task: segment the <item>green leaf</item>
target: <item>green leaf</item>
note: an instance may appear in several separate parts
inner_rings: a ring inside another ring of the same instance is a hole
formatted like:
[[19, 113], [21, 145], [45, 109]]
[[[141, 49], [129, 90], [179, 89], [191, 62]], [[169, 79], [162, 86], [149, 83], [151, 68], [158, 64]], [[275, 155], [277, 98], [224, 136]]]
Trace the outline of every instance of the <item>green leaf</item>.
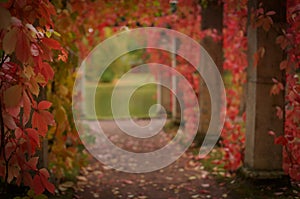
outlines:
[[61, 37], [61, 34], [55, 31], [53, 32], [54, 34], [55, 35], [59, 37]]
[[48, 38], [50, 38], [52, 34], [50, 31], [48, 31], [45, 33]]

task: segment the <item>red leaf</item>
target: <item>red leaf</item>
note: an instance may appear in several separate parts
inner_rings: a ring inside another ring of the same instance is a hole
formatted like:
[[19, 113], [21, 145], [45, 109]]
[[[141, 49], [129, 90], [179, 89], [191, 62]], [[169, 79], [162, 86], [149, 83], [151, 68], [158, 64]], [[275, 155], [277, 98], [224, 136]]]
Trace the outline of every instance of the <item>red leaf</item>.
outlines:
[[48, 80], [52, 80], [54, 76], [54, 72], [52, 68], [47, 62], [43, 62], [43, 63], [42, 67], [41, 72], [44, 77], [47, 83]]
[[23, 172], [23, 182], [25, 186], [27, 186], [31, 187], [32, 185], [32, 180], [33, 182], [32, 177], [28, 172]]
[[42, 182], [44, 187], [51, 193], [54, 193], [55, 189], [55, 187], [52, 183], [51, 184], [48, 180], [50, 176], [48, 171], [44, 168], [43, 168], [39, 170], [41, 179]]
[[276, 138], [275, 137], [274, 143], [276, 144], [285, 145], [289, 142], [287, 140], [284, 136], [280, 136]]
[[28, 129], [25, 129], [30, 140], [30, 141], [31, 146], [34, 150], [35, 148], [40, 146], [39, 136], [37, 131], [36, 130], [31, 128], [26, 128]]
[[45, 136], [45, 135], [48, 130], [48, 126], [43, 117], [39, 112], [35, 111], [34, 112], [32, 116], [32, 127], [37, 129], [39, 134], [43, 136]]
[[47, 180], [50, 176], [48, 171], [46, 170], [48, 169], [43, 168], [38, 171], [42, 174], [40, 175], [43, 175]]
[[53, 184], [48, 181], [45, 182], [45, 187], [50, 193], [54, 194], [55, 190], [55, 186]]
[[42, 183], [41, 178], [38, 174], [36, 174], [33, 179], [32, 183], [32, 187], [35, 192], [36, 195], [39, 195], [43, 193], [45, 189]]
[[19, 31], [19, 33], [17, 35], [17, 42], [16, 46], [17, 46], [15, 50], [16, 55], [20, 62], [26, 63], [30, 57], [31, 56], [31, 52], [30, 45], [29, 41], [26, 35], [23, 31]]
[[22, 137], [23, 133], [22, 129], [18, 128], [15, 130], [15, 133], [16, 139], [20, 139]]
[[47, 46], [52, 49], [59, 50], [61, 49], [61, 46], [59, 42], [55, 40], [50, 38], [45, 37], [40, 40]]
[[38, 104], [38, 109], [41, 110], [47, 109], [51, 107], [52, 103], [48, 101], [44, 101], [46, 100], [42, 101]]
[[16, 129], [17, 127], [17, 126], [12, 116], [4, 112], [3, 115], [3, 117], [4, 125], [8, 128], [12, 130]]
[[35, 170], [38, 168], [36, 166], [38, 162], [39, 157], [32, 157], [27, 163], [28, 167], [29, 165], [31, 170]]
[[23, 111], [24, 109], [23, 116], [23, 121], [25, 125], [29, 120], [31, 111], [31, 105], [30, 100], [26, 92], [24, 90], [23, 95]]
[[37, 112], [37, 111], [34, 112], [32, 118], [32, 126], [33, 128], [37, 128], [39, 135], [43, 136], [43, 138], [46, 134], [48, 130], [48, 125], [53, 125], [55, 124], [53, 115], [49, 112], [44, 110], [40, 110], [40, 111]]
[[40, 113], [43, 117], [45, 121], [47, 124], [52, 126], [56, 124], [55, 123], [54, 117], [50, 112], [43, 110], [41, 110]]

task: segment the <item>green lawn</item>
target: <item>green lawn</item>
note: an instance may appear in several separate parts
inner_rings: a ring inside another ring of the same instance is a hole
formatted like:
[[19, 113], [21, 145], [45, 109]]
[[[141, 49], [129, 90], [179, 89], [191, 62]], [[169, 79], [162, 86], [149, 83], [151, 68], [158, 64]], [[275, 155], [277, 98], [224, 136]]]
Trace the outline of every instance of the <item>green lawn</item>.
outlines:
[[[130, 113], [131, 117], [140, 118], [149, 118], [149, 109], [152, 105], [157, 103], [155, 98], [157, 85], [153, 84], [147, 84], [147, 85], [140, 87], [135, 91], [130, 99], [129, 108]], [[111, 101], [111, 97], [113, 90], [115, 86], [115, 83], [102, 83], [98, 84], [95, 96], [95, 102], [96, 118], [92, 114], [92, 106], [86, 106], [86, 118], [89, 119], [112, 119]], [[130, 88], [146, 81], [144, 80], [148, 78], [154, 79], [151, 75], [147, 74], [130, 74], [130, 79], [129, 77], [126, 81], [122, 81], [122, 85], [119, 86], [120, 90], [118, 91], [121, 96], [123, 93], [128, 92]], [[86, 97], [88, 99], [93, 97], [91, 92], [93, 83], [88, 82], [86, 86]], [[117, 100], [121, 103], [125, 100], [121, 98]], [[120, 116], [119, 118], [126, 118], [125, 114]]]

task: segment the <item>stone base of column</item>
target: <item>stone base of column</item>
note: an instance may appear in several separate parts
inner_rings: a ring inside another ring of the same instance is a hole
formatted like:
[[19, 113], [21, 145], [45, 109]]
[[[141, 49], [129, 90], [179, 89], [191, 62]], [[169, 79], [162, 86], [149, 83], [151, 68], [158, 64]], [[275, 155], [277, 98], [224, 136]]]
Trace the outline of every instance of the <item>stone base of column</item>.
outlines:
[[256, 170], [245, 167], [242, 167], [240, 171], [240, 174], [245, 177], [248, 178], [256, 180], [269, 179], [278, 179], [283, 178], [288, 176], [281, 170], [275, 170], [271, 171], [267, 170]]

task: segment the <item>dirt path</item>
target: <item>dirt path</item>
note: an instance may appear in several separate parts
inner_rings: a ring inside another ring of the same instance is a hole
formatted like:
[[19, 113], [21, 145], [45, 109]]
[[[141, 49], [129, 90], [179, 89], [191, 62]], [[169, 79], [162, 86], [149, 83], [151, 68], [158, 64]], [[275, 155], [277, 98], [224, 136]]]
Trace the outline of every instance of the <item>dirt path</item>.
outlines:
[[[82, 169], [81, 176], [78, 176], [78, 183], [75, 191], [74, 198], [83, 199], [90, 199], [94, 198], [107, 199], [122, 198], [127, 199], [131, 198], [140, 199], [170, 199], [203, 198], [229, 198], [226, 188], [220, 184], [206, 171], [199, 161], [195, 160], [191, 152], [186, 152], [182, 157], [169, 166], [160, 170], [143, 174], [134, 174], [117, 171], [108, 167], [93, 159], [88, 166]], [[152, 151], [162, 147], [170, 140], [170, 136], [162, 132], [155, 136], [146, 140], [134, 139], [125, 134], [113, 123], [109, 121], [102, 121], [101, 125], [107, 135], [113, 143], [127, 150], [138, 152]], [[146, 125], [147, 121], [138, 120], [139, 125]], [[97, 146], [96, 150], [101, 150], [101, 146]]]

